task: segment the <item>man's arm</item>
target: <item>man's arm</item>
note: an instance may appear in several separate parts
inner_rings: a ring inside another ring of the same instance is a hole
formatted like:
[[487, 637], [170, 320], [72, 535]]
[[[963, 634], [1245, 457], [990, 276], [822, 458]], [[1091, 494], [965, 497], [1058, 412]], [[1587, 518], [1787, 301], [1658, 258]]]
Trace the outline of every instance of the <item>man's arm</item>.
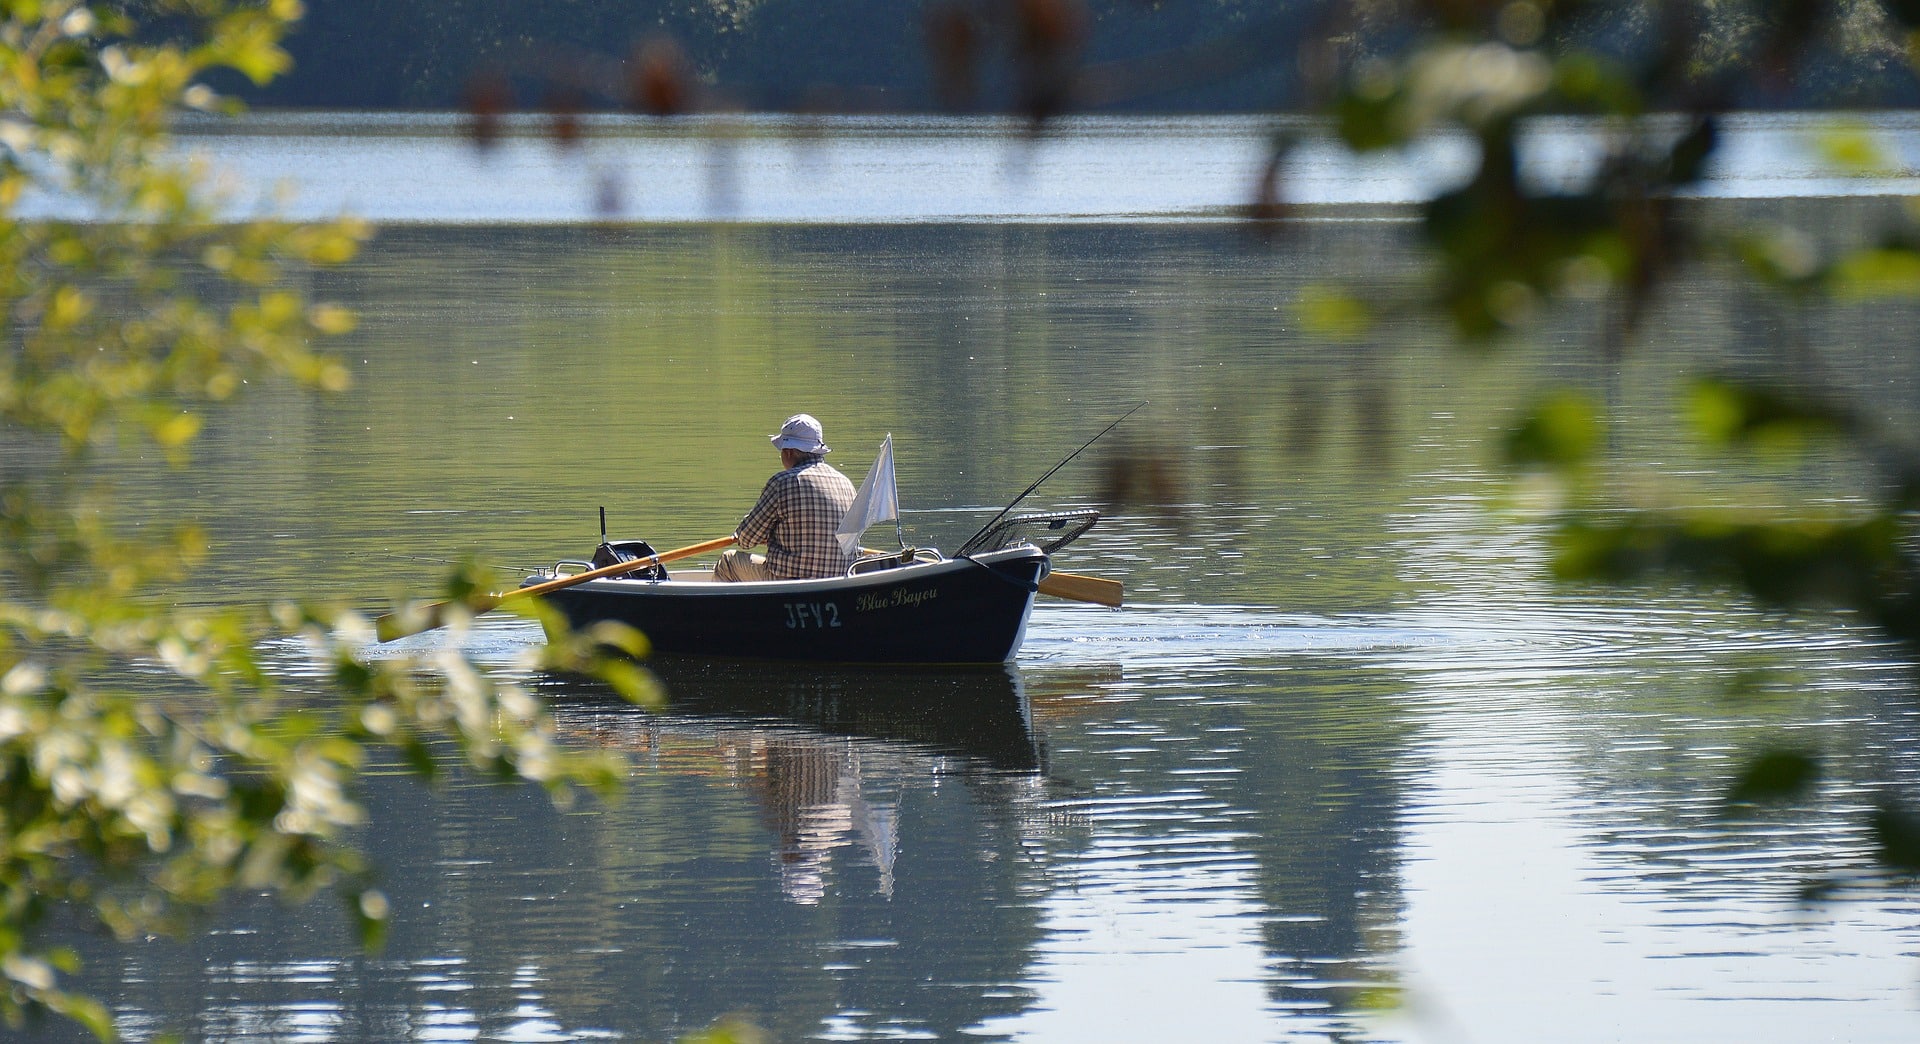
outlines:
[[781, 482], [779, 473], [768, 480], [757, 502], [742, 520], [734, 533], [738, 546], [742, 548], [756, 547], [767, 543], [780, 516]]

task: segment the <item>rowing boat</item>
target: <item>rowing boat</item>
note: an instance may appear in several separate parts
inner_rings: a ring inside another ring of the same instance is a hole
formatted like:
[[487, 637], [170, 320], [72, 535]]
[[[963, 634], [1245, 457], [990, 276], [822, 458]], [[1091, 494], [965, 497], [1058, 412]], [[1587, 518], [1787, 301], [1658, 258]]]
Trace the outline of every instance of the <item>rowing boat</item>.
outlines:
[[[930, 547], [866, 553], [842, 576], [820, 579], [720, 582], [705, 575], [672, 576], [662, 563], [547, 591], [544, 596], [575, 630], [610, 620], [628, 625], [645, 635], [655, 654], [832, 663], [939, 664], [996, 664], [1012, 660], [1022, 644], [1035, 594], [1051, 570], [1050, 555], [1095, 524], [1097, 512], [1084, 511], [1010, 518], [949, 557]], [[565, 561], [524, 581], [523, 589], [620, 561], [645, 560], [655, 552], [643, 541], [602, 542], [592, 561]]]

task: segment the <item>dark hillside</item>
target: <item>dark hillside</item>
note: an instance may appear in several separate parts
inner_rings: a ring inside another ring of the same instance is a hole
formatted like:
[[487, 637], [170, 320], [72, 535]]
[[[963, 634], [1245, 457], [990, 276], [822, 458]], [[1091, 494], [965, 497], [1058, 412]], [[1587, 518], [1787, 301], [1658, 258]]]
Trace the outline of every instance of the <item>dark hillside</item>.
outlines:
[[[1065, 108], [1104, 111], [1235, 112], [1310, 108], [1299, 63], [1307, 40], [1333, 36], [1343, 59], [1390, 49], [1420, 17], [1418, 4], [1261, 3], [1256, 0], [677, 0], [310, 0], [306, 22], [289, 42], [296, 69], [266, 90], [240, 92], [259, 107], [446, 109], [462, 107], [478, 81], [505, 82], [514, 105], [529, 108], [555, 104], [607, 110], [629, 103], [634, 54], [649, 40], [673, 40], [704, 105], [753, 110], [888, 110]], [[1862, 44], [1818, 48], [1819, 65], [1742, 104], [1756, 107], [1920, 103], [1903, 56]], [[1597, 5], [1584, 44], [1627, 57], [1653, 40], [1640, 7]], [[1714, 5], [1715, 17], [1744, 18], [1736, 5]], [[1074, 86], [1054, 91], [1049, 75]]]

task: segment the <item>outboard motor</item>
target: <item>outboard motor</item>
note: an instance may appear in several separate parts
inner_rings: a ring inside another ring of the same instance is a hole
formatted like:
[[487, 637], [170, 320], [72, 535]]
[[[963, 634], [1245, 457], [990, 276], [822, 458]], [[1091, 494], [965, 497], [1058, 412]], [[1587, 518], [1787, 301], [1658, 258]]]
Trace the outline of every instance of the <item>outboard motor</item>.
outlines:
[[[600, 510], [601, 532], [601, 542], [595, 550], [591, 561], [595, 569], [620, 563], [653, 557], [657, 552], [647, 542], [638, 540], [611, 542], [606, 538], [605, 510], [603, 506]], [[663, 581], [669, 579], [663, 563], [625, 574], [626, 578]]]
[[[595, 550], [591, 561], [595, 568], [652, 557], [656, 552], [647, 542], [643, 541], [602, 542]], [[654, 580], [665, 580], [669, 578], [663, 564], [657, 564], [652, 566], [625, 574], [627, 578]]]

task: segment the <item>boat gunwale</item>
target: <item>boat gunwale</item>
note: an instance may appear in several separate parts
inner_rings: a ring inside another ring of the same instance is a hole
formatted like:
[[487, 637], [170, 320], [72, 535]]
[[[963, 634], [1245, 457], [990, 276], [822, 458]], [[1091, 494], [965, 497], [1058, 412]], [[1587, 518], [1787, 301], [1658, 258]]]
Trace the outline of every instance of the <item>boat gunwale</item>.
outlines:
[[1014, 547], [928, 562], [918, 562], [865, 573], [833, 577], [753, 581], [661, 580], [627, 576], [599, 578], [548, 593], [549, 598], [572, 592], [592, 592], [610, 595], [676, 597], [742, 597], [756, 594], [795, 593], [809, 591], [853, 591], [919, 579], [935, 579], [975, 566], [990, 570], [996, 562], [1039, 557], [1043, 562], [1042, 579], [1052, 570], [1047, 554], [1029, 543]]

